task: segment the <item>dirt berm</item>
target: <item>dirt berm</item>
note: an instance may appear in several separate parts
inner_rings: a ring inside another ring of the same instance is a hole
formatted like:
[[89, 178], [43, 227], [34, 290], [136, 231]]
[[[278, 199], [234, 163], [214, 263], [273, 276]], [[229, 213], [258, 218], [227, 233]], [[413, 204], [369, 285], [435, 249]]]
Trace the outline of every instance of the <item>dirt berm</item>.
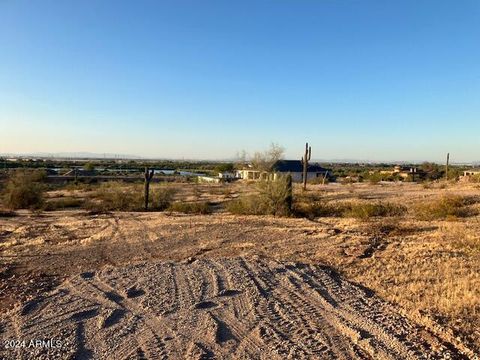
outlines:
[[380, 299], [371, 292], [347, 281], [326, 267], [274, 261], [259, 257], [212, 260], [191, 260], [181, 263], [168, 262], [144, 263], [122, 267], [108, 267], [97, 273], [89, 272], [70, 278], [52, 292], [12, 310], [3, 319], [0, 328], [2, 339], [40, 340], [52, 339], [53, 346], [2, 348], [1, 358], [12, 359], [215, 359], [375, 359], [463, 358], [456, 348], [402, 317], [394, 307]]

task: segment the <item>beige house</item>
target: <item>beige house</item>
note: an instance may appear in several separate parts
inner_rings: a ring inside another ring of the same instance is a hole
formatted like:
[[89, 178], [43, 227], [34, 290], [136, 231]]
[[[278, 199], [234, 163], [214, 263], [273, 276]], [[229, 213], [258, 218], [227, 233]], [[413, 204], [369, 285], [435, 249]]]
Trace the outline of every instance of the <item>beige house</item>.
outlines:
[[472, 176], [479, 175], [480, 173], [480, 169], [472, 169], [470, 170], [464, 171], [464, 176]]

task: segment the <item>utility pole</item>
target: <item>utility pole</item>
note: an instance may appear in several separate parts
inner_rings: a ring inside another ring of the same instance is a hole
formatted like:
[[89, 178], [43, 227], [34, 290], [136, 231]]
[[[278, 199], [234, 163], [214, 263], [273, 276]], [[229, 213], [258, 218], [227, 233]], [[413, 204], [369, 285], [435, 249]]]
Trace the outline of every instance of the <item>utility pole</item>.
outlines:
[[446, 167], [445, 171], [446, 175], [446, 181], [448, 181], [449, 164], [449, 162], [450, 154], [448, 153], [447, 152]]

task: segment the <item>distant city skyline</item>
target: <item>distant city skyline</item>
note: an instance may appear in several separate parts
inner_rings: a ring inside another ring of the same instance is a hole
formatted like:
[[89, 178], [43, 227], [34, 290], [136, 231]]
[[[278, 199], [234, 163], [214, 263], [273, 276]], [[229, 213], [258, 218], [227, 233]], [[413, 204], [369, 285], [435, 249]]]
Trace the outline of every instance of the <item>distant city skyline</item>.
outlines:
[[184, 159], [229, 159], [242, 149], [250, 153], [264, 150], [273, 142], [285, 146], [285, 158], [299, 159], [306, 141], [312, 145], [313, 157], [317, 159], [357, 159], [367, 161], [443, 162], [448, 151], [456, 163], [480, 161], [480, 2], [475, 0], [415, 1], [250, 1], [144, 1], [58, 2], [0, 1], [0, 153], [39, 153], [80, 152], [130, 154], [147, 158]]

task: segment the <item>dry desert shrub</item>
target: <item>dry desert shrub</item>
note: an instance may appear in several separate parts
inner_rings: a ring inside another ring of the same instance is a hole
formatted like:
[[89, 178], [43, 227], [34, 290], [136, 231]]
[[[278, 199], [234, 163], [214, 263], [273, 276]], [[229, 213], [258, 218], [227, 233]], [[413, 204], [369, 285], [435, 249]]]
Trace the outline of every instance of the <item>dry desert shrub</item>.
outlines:
[[314, 201], [312, 202], [303, 202], [295, 203], [294, 208], [294, 214], [298, 217], [304, 217], [309, 219], [313, 219], [319, 217], [339, 217], [343, 215], [344, 211], [343, 207], [339, 204], [335, 204], [322, 201]]
[[363, 220], [367, 220], [376, 217], [387, 217], [400, 216], [406, 213], [406, 207], [387, 202], [329, 202], [315, 201], [317, 202], [295, 204], [295, 213], [299, 216], [308, 218], [323, 217], [337, 217], [354, 218]]
[[[102, 183], [89, 200], [85, 204], [86, 209], [92, 211], [144, 211], [144, 190], [142, 185], [138, 184], [133, 185], [114, 182]], [[149, 209], [161, 211], [165, 210], [170, 206], [175, 192], [174, 188], [166, 186], [156, 187], [151, 189], [150, 196]]]
[[350, 217], [364, 220], [369, 219], [375, 217], [385, 217], [400, 216], [406, 213], [406, 209], [404, 206], [391, 203], [387, 202], [351, 202], [344, 205], [343, 217]]
[[82, 207], [85, 201], [82, 199], [70, 197], [64, 197], [57, 199], [53, 199], [46, 202], [45, 203], [43, 207], [43, 210], [47, 211], [51, 211], [67, 209], [78, 208]]
[[417, 204], [414, 207], [414, 215], [420, 220], [452, 219], [473, 215], [473, 210], [467, 207], [476, 201], [474, 199], [457, 195], [448, 194], [441, 197], [441, 198]]
[[227, 210], [233, 214], [252, 215], [264, 215], [285, 216], [289, 216], [291, 211], [290, 209], [291, 197], [292, 196], [287, 177], [281, 177], [274, 181], [267, 180], [258, 182], [257, 187], [257, 194], [253, 195], [244, 196], [227, 204]]
[[189, 214], [210, 214], [212, 211], [210, 204], [207, 202], [194, 202], [190, 203], [186, 202], [176, 202], [172, 204], [168, 207], [168, 211], [179, 212]]
[[86, 209], [92, 211], [140, 211], [143, 206], [143, 194], [138, 186], [131, 186], [115, 182], [109, 182], [107, 183], [102, 183], [85, 205]]
[[162, 186], [160, 187], [156, 187], [152, 188], [151, 199], [151, 207], [153, 210], [162, 211], [168, 209], [172, 202], [174, 197], [177, 192], [176, 188], [169, 186]]
[[15, 171], [9, 178], [2, 195], [4, 204], [7, 208], [12, 210], [17, 209], [29, 209], [36, 210], [41, 209], [44, 202], [44, 187], [42, 183], [44, 176], [45, 176], [43, 172], [35, 171]]
[[265, 204], [260, 201], [256, 195], [246, 195], [248, 196], [243, 196], [238, 199], [230, 201], [226, 204], [226, 208], [230, 213], [238, 215], [262, 215], [268, 213]]

